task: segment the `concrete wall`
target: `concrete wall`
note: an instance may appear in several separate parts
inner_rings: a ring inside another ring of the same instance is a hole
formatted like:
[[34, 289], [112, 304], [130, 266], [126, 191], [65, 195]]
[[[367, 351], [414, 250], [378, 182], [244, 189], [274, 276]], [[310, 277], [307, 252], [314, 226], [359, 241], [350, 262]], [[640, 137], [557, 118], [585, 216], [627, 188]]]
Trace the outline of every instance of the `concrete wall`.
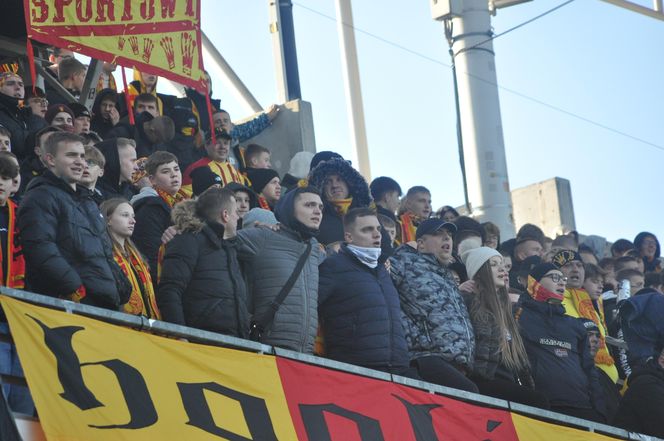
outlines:
[[[295, 100], [281, 105], [279, 115], [273, 122], [271, 126], [255, 137], [242, 143], [243, 146], [253, 143], [262, 145], [270, 149], [272, 166], [278, 171], [281, 177], [288, 172], [291, 158], [298, 152], [303, 151], [316, 152], [312, 110], [310, 102]], [[233, 122], [237, 123], [245, 121], [254, 117], [255, 115], [242, 120]]]
[[531, 223], [540, 227], [547, 236], [554, 238], [562, 232], [576, 229], [570, 182], [566, 179], [556, 177], [551, 179], [513, 190], [512, 195], [514, 223], [517, 230], [526, 223]]

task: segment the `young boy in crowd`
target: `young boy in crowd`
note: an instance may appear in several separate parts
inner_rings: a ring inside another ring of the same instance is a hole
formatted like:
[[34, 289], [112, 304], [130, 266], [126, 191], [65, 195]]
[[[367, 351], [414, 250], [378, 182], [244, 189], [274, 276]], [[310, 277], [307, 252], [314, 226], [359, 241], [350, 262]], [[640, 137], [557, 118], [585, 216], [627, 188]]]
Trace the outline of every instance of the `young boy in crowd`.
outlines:
[[177, 159], [173, 154], [163, 151], [158, 151], [149, 156], [145, 168], [153, 190], [152, 192], [141, 192], [131, 200], [135, 213], [136, 222], [133, 237], [134, 242], [149, 263], [150, 271], [153, 281], [158, 281], [157, 266], [159, 251], [162, 241], [162, 234], [172, 225], [171, 212], [174, 205], [185, 198], [181, 191], [182, 176]]
[[623, 269], [616, 274], [616, 279], [618, 280], [619, 286], [623, 280], [628, 280], [630, 287], [630, 296], [633, 296], [640, 290], [645, 287], [645, 281], [643, 273], [637, 270], [633, 269]]
[[[2, 246], [2, 250], [0, 262], [2, 271], [0, 281], [0, 285], [20, 289], [24, 289], [25, 264], [20, 245], [17, 239], [16, 218], [16, 205], [10, 198], [11, 190], [14, 185], [14, 179], [19, 176], [19, 170], [17, 162], [8, 154], [3, 152], [0, 156], [0, 242]], [[27, 387], [23, 386], [11, 385], [7, 383], [2, 386], [10, 406], [13, 411], [32, 415], [34, 411], [34, 405]], [[24, 376], [17, 354], [16, 347], [12, 344], [5, 342], [0, 342], [0, 374], [12, 375], [22, 377]], [[4, 314], [0, 313], [0, 334], [9, 334], [9, 329]]]
[[395, 221], [391, 218], [385, 215], [379, 214], [378, 213], [377, 218], [381, 226], [383, 231], [384, 231], [389, 235], [390, 241], [390, 246], [394, 247], [396, 239], [397, 233], [397, 225]]
[[247, 168], [267, 169], [271, 168], [271, 153], [269, 149], [260, 145], [256, 144], [250, 144], [246, 147], [244, 155]]
[[281, 196], [281, 192], [280, 179], [278, 174], [275, 170], [267, 168], [247, 168], [247, 176], [251, 184], [251, 188], [258, 196], [258, 201], [260, 208], [266, 209], [272, 211]]
[[0, 125], [0, 151], [11, 151], [11, 134], [8, 129], [7, 130], [4, 126]]
[[93, 146], [85, 146], [85, 155], [86, 165], [81, 178], [79, 184], [90, 191], [95, 202], [99, 205], [103, 202], [104, 198], [102, 193], [96, 187], [98, 179], [104, 175], [105, 157], [99, 149]]

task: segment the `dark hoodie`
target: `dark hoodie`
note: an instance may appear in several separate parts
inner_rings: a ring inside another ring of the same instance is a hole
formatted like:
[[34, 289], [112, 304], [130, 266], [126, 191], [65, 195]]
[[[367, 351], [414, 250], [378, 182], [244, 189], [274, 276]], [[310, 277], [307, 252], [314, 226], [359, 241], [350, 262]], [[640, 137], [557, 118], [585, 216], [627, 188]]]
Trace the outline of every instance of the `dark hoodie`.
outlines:
[[624, 395], [612, 424], [629, 431], [657, 437], [664, 438], [664, 370], [657, 362], [657, 358], [652, 358], [642, 366], [635, 368], [628, 380], [628, 388]]
[[120, 163], [117, 139], [111, 138], [95, 145], [104, 155], [106, 162], [103, 175], [97, 182], [96, 188], [101, 194], [103, 199], [105, 200], [117, 197], [122, 197], [129, 200], [137, 193], [137, 189], [132, 184], [128, 182], [119, 183], [120, 179]]
[[664, 341], [664, 299], [664, 295], [657, 293], [647, 293], [633, 296], [620, 305], [619, 313], [624, 339], [628, 346], [628, 363], [632, 368], [644, 364], [649, 357], [653, 354], [659, 342]]
[[[190, 88], [186, 88], [185, 91], [186, 96], [190, 99], [194, 107], [198, 113], [200, 123], [200, 127], [205, 133], [209, 133], [209, 115], [205, 96], [194, 89]], [[220, 100], [211, 98], [212, 90], [209, 91], [210, 97], [210, 101], [213, 108], [213, 112], [220, 109]]]
[[347, 184], [349, 192], [349, 197], [353, 198], [349, 210], [354, 208], [363, 207], [368, 207], [372, 202], [369, 187], [366, 181], [347, 161], [335, 157], [331, 159], [321, 162], [310, 172], [309, 180], [309, 184], [319, 190], [324, 204], [324, 213], [320, 228], [320, 232], [318, 238], [321, 243], [325, 245], [344, 240], [344, 235], [342, 217], [338, 213], [334, 205], [324, 196], [324, 184], [325, 180], [329, 175], [336, 174], [340, 176]]
[[305, 193], [310, 193], [313, 191], [306, 187], [295, 189], [285, 194], [278, 202], [274, 210], [275, 217], [281, 224], [287, 227], [291, 230], [299, 234], [302, 239], [307, 240], [313, 237], [317, 237], [320, 230], [309, 228], [296, 219], [294, 213], [294, 208], [295, 198], [299, 195]]
[[29, 106], [21, 107], [19, 99], [0, 93], [0, 125], [6, 128], [10, 133], [12, 152], [17, 155], [18, 159], [22, 160], [32, 152], [32, 146], [26, 147], [26, 141], [30, 133], [34, 133], [48, 125], [43, 118], [33, 115]]
[[205, 151], [201, 149], [197, 149], [195, 143], [195, 136], [198, 130], [198, 122], [191, 108], [187, 107], [186, 104], [191, 104], [185, 99], [177, 99], [174, 106], [169, 112], [168, 116], [173, 120], [175, 127], [175, 134], [173, 139], [166, 144], [164, 150], [168, 151], [176, 156], [181, 170], [186, 170], [188, 166], [205, 156]]
[[656, 271], [659, 257], [661, 252], [660, 244], [657, 238], [653, 233], [647, 232], [640, 232], [635, 238], [633, 242], [636, 250], [640, 252], [640, 250], [644, 240], [648, 237], [651, 237], [657, 242], [655, 254], [653, 260], [649, 260], [645, 257], [642, 258], [644, 263], [644, 272], [649, 272]]
[[136, 142], [137, 157], [148, 157], [154, 150], [153, 144], [145, 132], [144, 123], [150, 121], [155, 118], [150, 113], [145, 112], [136, 115], [134, 127], [131, 125], [128, 120], [119, 122], [108, 134], [107, 138], [115, 138], [122, 137], [132, 139]]
[[92, 109], [91, 130], [97, 132], [103, 139], [106, 138], [110, 130], [112, 130], [114, 126], [110, 120], [104, 119], [101, 113], [101, 102], [110, 96], [116, 104], [115, 105], [116, 109], [118, 109], [117, 100], [118, 94], [114, 89], [107, 88], [100, 91], [95, 98], [95, 100]]

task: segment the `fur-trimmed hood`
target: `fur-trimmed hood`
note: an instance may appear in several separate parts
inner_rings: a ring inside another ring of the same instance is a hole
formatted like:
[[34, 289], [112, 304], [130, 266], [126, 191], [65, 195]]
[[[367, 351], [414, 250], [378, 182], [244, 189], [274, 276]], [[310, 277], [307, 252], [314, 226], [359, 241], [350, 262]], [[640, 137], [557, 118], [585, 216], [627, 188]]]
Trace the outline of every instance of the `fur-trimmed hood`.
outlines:
[[320, 163], [310, 172], [308, 180], [310, 185], [316, 187], [321, 193], [323, 201], [326, 201], [323, 189], [323, 184], [327, 176], [331, 174], [337, 174], [347, 183], [350, 195], [353, 199], [353, 207], [366, 207], [373, 203], [368, 184], [362, 175], [356, 170], [344, 159], [334, 158]]
[[175, 227], [180, 232], [190, 231], [193, 232], [199, 232], [203, 229], [205, 222], [195, 215], [196, 200], [189, 200], [185, 200], [178, 203], [172, 208], [171, 217]]

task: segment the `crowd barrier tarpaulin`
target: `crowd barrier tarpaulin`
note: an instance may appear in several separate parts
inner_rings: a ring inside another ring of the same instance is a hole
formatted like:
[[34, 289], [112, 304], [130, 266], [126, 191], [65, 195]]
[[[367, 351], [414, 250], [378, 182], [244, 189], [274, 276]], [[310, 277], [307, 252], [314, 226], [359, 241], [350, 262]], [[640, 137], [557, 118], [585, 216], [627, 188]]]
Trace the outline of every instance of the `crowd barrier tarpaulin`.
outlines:
[[495, 441], [572, 440], [610, 440], [606, 436], [543, 422], [504, 410], [479, 406], [394, 383], [324, 368], [284, 358], [186, 342], [133, 330], [94, 319], [37, 306], [4, 296], [0, 297], [39, 414], [43, 429], [49, 441], [106, 440], [237, 440], [384, 441], [487, 440]]
[[24, 0], [28, 38], [50, 45], [63, 48], [101, 60], [159, 75], [200, 91], [206, 91], [207, 87], [203, 72], [202, 47], [200, 24], [200, 0]]

